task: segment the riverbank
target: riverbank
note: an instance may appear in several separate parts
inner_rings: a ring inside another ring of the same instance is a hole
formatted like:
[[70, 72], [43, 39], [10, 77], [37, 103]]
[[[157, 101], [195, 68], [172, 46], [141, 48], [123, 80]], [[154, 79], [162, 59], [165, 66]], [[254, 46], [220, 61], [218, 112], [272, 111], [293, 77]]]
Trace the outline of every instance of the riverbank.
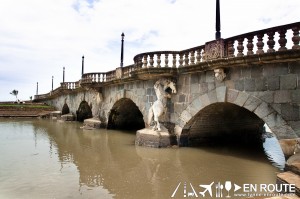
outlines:
[[0, 102], [0, 117], [41, 117], [46, 115], [56, 110], [55, 109], [55, 108], [43, 103], [34, 103], [30, 102], [18, 104], [19, 103], [7, 102]]

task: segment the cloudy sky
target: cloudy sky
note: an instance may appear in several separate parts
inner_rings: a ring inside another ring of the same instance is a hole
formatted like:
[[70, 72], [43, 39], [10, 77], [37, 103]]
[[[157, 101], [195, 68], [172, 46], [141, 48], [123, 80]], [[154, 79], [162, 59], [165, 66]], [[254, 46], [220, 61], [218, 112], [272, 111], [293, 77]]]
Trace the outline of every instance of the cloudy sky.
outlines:
[[[132, 64], [135, 55], [143, 52], [161, 50], [181, 50], [192, 47], [202, 45], [206, 42], [214, 39], [215, 29], [215, 0], [0, 0], [0, 101], [14, 100], [16, 98], [8, 93], [17, 88], [20, 100], [28, 100], [30, 96], [35, 95], [37, 82], [39, 82], [39, 94], [46, 93], [51, 90], [51, 77], [54, 76], [54, 88], [58, 87], [62, 81], [62, 75], [63, 67], [66, 67], [66, 81], [76, 81], [80, 79], [81, 73], [81, 56], [85, 55], [85, 72], [106, 72], [114, 69], [120, 65], [120, 55], [121, 33], [125, 32], [125, 43], [124, 66]], [[300, 0], [220, 0], [221, 8], [221, 27], [222, 37], [226, 38], [248, 32], [299, 21]]]

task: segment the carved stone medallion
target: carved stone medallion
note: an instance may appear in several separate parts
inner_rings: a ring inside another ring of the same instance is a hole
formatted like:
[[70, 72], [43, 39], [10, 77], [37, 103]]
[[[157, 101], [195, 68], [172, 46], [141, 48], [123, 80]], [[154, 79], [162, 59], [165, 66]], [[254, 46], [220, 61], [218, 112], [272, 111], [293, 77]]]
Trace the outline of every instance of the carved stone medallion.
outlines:
[[209, 60], [221, 58], [224, 56], [224, 43], [223, 39], [219, 39], [214, 41], [208, 42], [205, 45], [205, 52], [206, 60]]

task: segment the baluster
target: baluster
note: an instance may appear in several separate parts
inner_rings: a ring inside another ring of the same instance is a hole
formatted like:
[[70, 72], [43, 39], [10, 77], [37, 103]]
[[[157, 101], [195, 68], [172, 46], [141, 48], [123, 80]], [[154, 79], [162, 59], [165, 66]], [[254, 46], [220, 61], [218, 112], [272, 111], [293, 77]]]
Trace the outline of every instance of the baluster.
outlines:
[[191, 61], [190, 65], [194, 65], [195, 63], [195, 58], [194, 53], [195, 55], [195, 50], [192, 50], [191, 53], [190, 61]]
[[185, 57], [184, 62], [185, 60], [185, 65], [183, 66], [189, 66], [189, 52], [185, 52]]
[[238, 44], [237, 48], [238, 52], [237, 57], [241, 57], [244, 56], [243, 49], [244, 51], [244, 47], [243, 44], [244, 38], [239, 38], [238, 40]]
[[175, 68], [176, 68], [176, 61], [177, 63], [176, 57], [176, 53], [173, 53], [173, 62], [172, 60], [173, 64], [172, 67]]
[[201, 49], [197, 49], [196, 52], [197, 53], [196, 58], [196, 64], [199, 64], [201, 61]]
[[264, 46], [263, 39], [264, 34], [258, 34], [257, 37], [257, 49], [256, 54], [263, 54], [264, 53], [263, 46]]
[[183, 67], [183, 55], [185, 54], [181, 53], [179, 55], [179, 67]]
[[[142, 56], [139, 56], [138, 59], [137, 64], [138, 68], [142, 68], [143, 65], [142, 60]], [[109, 78], [109, 77], [108, 76], [108, 78]]]
[[292, 39], [294, 46], [293, 44], [292, 49], [300, 49], [299, 42], [300, 41], [299, 34], [299, 29], [298, 27], [294, 27], [293, 29], [292, 27], [293, 35]]
[[150, 56], [149, 54], [150, 58], [149, 62], [150, 66], [149, 65], [150, 68], [154, 67], [153, 63], [154, 65], [154, 54], [150, 54]]
[[148, 55], [146, 53], [143, 57], [143, 68], [147, 68], [147, 63], [148, 65], [147, 59]]
[[226, 56], [231, 57], [235, 57], [234, 52], [235, 51], [234, 46], [234, 41], [228, 41], [228, 55]]
[[160, 68], [161, 67], [160, 63], [161, 65], [161, 58], [160, 60], [161, 54], [158, 53], [157, 56], [157, 68]]
[[168, 64], [169, 60], [168, 59], [168, 55], [170, 54], [166, 53], [165, 54], [165, 66], [166, 68], [169, 67]]
[[273, 52], [275, 52], [274, 47], [275, 43], [274, 38], [275, 32], [268, 32], [267, 35], [268, 35], [268, 39], [267, 44], [269, 48], [267, 51], [268, 53]]
[[287, 42], [287, 39], [284, 37], [286, 37], [285, 33], [286, 35], [287, 30], [283, 29], [284, 30], [279, 30], [278, 33], [279, 33], [279, 37], [280, 37], [278, 41], [280, 46], [281, 47], [277, 50], [280, 51], [284, 51], [288, 49], [285, 47]]
[[250, 35], [246, 38], [248, 39], [247, 50], [248, 48], [247, 55], [253, 55], [254, 54], [253, 49], [254, 45], [253, 44], [253, 40], [254, 36], [252, 35]]

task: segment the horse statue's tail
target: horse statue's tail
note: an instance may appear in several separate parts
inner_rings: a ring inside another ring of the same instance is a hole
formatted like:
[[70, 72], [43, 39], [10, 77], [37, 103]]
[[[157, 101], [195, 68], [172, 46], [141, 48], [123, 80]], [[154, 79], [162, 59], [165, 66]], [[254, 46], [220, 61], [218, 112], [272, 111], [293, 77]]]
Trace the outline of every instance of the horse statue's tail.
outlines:
[[150, 127], [152, 119], [154, 115], [153, 110], [153, 106], [151, 106], [148, 113], [148, 118], [147, 127]]

